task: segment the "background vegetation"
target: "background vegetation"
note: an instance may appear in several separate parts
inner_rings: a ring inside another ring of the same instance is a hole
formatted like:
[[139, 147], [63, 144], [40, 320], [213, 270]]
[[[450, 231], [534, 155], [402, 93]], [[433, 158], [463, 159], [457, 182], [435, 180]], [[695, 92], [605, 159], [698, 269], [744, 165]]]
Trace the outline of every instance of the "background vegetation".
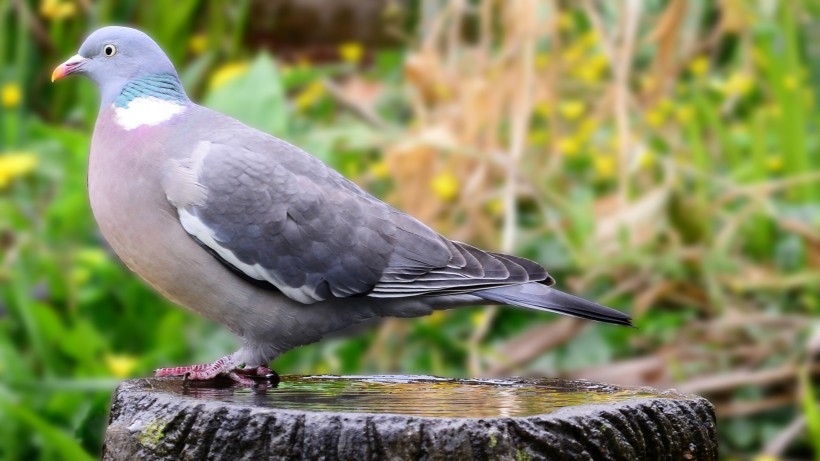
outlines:
[[86, 200], [85, 165], [99, 99], [90, 81], [48, 82], [51, 69], [76, 52], [85, 34], [101, 25], [130, 23], [153, 35], [177, 65], [186, 88], [196, 100], [304, 147], [379, 196], [417, 216], [451, 238], [530, 257], [545, 264], [565, 288], [632, 313], [639, 329], [627, 329], [508, 309], [465, 309], [414, 320], [389, 320], [348, 338], [338, 337], [288, 353], [273, 364], [280, 373], [425, 373], [446, 376], [524, 375], [581, 377], [615, 383], [671, 387], [708, 396], [717, 408], [723, 456], [734, 459], [807, 459], [820, 456], [820, 416], [814, 396], [820, 346], [820, 144], [815, 96], [820, 80], [820, 6], [813, 0], [782, 2], [760, 0], [686, 1], [441, 0], [338, 2], [0, 0], [0, 397], [0, 459], [91, 459], [99, 453], [110, 394], [119, 379], [149, 375], [155, 367], [213, 360], [237, 347], [226, 330], [171, 306], [124, 269], [97, 232]]

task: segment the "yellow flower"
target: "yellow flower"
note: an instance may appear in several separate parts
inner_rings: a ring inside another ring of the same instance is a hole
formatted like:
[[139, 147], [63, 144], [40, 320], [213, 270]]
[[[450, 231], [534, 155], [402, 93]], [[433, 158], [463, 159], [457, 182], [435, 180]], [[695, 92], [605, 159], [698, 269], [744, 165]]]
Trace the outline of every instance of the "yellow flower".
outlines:
[[338, 49], [339, 54], [342, 59], [347, 62], [353, 64], [358, 64], [361, 60], [364, 54], [364, 49], [361, 43], [355, 42], [347, 42], [340, 45]]
[[249, 65], [247, 62], [235, 62], [226, 64], [217, 69], [210, 78], [209, 86], [212, 91], [223, 86], [229, 82], [243, 75], [247, 72]]
[[595, 118], [588, 117], [583, 120], [580, 125], [576, 134], [576, 138], [580, 141], [588, 140], [594, 133], [598, 127], [598, 123]]
[[751, 77], [743, 73], [737, 72], [732, 74], [722, 87], [724, 93], [729, 96], [743, 96], [749, 93], [753, 86], [753, 81]]
[[687, 105], [681, 105], [675, 108], [675, 117], [678, 122], [682, 124], [689, 123], [694, 117], [694, 110], [691, 106]]
[[591, 67], [599, 68], [601, 70], [605, 70], [609, 65], [608, 57], [601, 53], [597, 53], [590, 58], [589, 63]]
[[327, 374], [331, 372], [331, 369], [326, 362], [319, 362], [315, 367], [315, 371], [317, 375]]
[[487, 203], [487, 209], [490, 214], [495, 216], [499, 216], [503, 214], [505, 209], [504, 201], [500, 198], [495, 197]]
[[18, 84], [10, 82], [3, 85], [1, 92], [2, 107], [6, 109], [12, 109], [17, 107], [20, 103], [22, 99], [22, 92], [20, 87]]
[[779, 172], [783, 169], [784, 165], [783, 158], [779, 155], [775, 155], [768, 158], [766, 164], [768, 170], [772, 172]]
[[482, 309], [476, 310], [470, 316], [470, 321], [472, 325], [476, 328], [480, 327], [481, 325], [485, 323], [488, 317], [492, 311], [488, 309]]
[[75, 266], [70, 270], [69, 275], [69, 279], [72, 286], [81, 286], [86, 284], [91, 279], [92, 275], [92, 271], [87, 267], [83, 267]]
[[115, 354], [106, 354], [104, 360], [108, 369], [109, 373], [115, 377], [120, 378], [125, 378], [129, 377], [136, 367], [138, 363], [138, 360], [132, 356]]
[[675, 107], [675, 105], [671, 100], [667, 98], [662, 98], [658, 103], [658, 109], [664, 114], [670, 114]]
[[654, 107], [656, 108], [651, 109], [645, 113], [645, 118], [647, 122], [651, 127], [655, 128], [659, 128], [664, 124], [665, 120], [665, 115], [663, 110], [659, 107]]
[[297, 61], [296, 64], [296, 69], [302, 71], [308, 70], [312, 67], [312, 63], [309, 57], [304, 56], [300, 56]]
[[85, 248], [77, 251], [74, 255], [78, 263], [93, 267], [98, 267], [107, 263], [109, 259], [107, 253], [102, 249], [95, 247]]
[[304, 89], [295, 97], [294, 104], [297, 110], [303, 111], [315, 105], [325, 94], [325, 85], [319, 80], [315, 80]]
[[451, 99], [452, 95], [452, 91], [451, 91], [450, 87], [443, 83], [437, 83], [433, 89], [436, 97], [441, 100], [444, 101]]
[[649, 75], [643, 75], [640, 80], [640, 85], [642, 89], [647, 92], [654, 91], [657, 87], [657, 80], [653, 76]]
[[198, 33], [193, 35], [189, 41], [188, 48], [194, 55], [198, 55], [205, 51], [208, 45], [208, 38], [206, 34]]
[[50, 0], [43, 0], [40, 4], [40, 13], [46, 18], [54, 20], [59, 20], [73, 16], [76, 12], [76, 5], [73, 1]]
[[575, 23], [574, 17], [572, 13], [568, 11], [563, 11], [565, 12], [560, 13], [558, 17], [557, 22], [559, 30], [566, 32], [572, 29]]
[[617, 133], [613, 133], [613, 134], [609, 139], [608, 145], [611, 149], [616, 150], [620, 150], [621, 146], [620, 145], [621, 140], [619, 135]]
[[380, 159], [370, 165], [369, 170], [372, 176], [378, 179], [385, 179], [389, 177], [390, 171], [389, 167], [387, 163], [384, 159]]
[[542, 129], [536, 129], [538, 130], [531, 131], [528, 135], [528, 140], [530, 145], [537, 146], [545, 146], [549, 141], [549, 134], [546, 130]]
[[550, 113], [551, 106], [545, 102], [540, 102], [538, 103], [537, 103], [534, 109], [535, 113], [540, 116], [546, 119], [547, 118], [549, 117]]
[[436, 310], [430, 315], [426, 317], [425, 322], [429, 325], [433, 326], [437, 326], [442, 325], [446, 317], [446, 311], [440, 310]]
[[547, 68], [550, 62], [550, 57], [548, 53], [538, 53], [535, 58], [535, 67], [539, 70], [543, 70]]
[[567, 64], [575, 64], [582, 58], [585, 53], [584, 48], [577, 43], [575, 45], [571, 46], [565, 50], [562, 54], [562, 59], [566, 61]]
[[782, 116], [782, 112], [780, 106], [773, 104], [768, 106], [763, 109], [763, 113], [764, 117], [774, 119], [778, 119]]
[[614, 176], [616, 170], [617, 164], [615, 156], [608, 154], [602, 154], [595, 157], [593, 162], [593, 166], [598, 177], [603, 178], [610, 178]]
[[758, 455], [751, 460], [754, 461], [780, 461], [780, 457], [779, 459], [778, 457], [773, 455], [761, 454], [762, 455]]
[[349, 161], [345, 161], [339, 169], [342, 174], [346, 177], [357, 177], [360, 171], [360, 167], [358, 163], [352, 160], [347, 160]]
[[786, 75], [788, 76], [784, 77], [783, 84], [785, 89], [789, 91], [792, 91], [798, 88], [799, 83], [799, 79], [796, 76], [792, 75]]
[[584, 46], [590, 48], [596, 46], [600, 41], [600, 37], [597, 30], [591, 29], [585, 33], [581, 36], [580, 41]]
[[697, 77], [703, 76], [709, 69], [709, 59], [704, 56], [699, 56], [691, 61], [689, 65], [689, 69], [691, 73]]
[[443, 172], [436, 175], [432, 180], [430, 185], [435, 195], [444, 201], [451, 201], [458, 197], [460, 187], [458, 179], [451, 172]]
[[642, 149], [639, 153], [637, 159], [637, 166], [643, 169], [647, 169], [654, 165], [657, 155], [652, 151], [648, 149]]
[[572, 137], [568, 137], [562, 139], [558, 141], [557, 147], [559, 152], [569, 157], [573, 157], [579, 153], [581, 147], [579, 141]]
[[597, 54], [588, 59], [585, 64], [574, 67], [573, 72], [579, 79], [588, 84], [593, 84], [599, 82], [606, 71], [608, 66], [608, 60], [603, 54]]
[[13, 152], [0, 155], [0, 188], [5, 187], [10, 181], [16, 177], [22, 176], [32, 171], [37, 166], [37, 158], [33, 153], [23, 152]]
[[585, 109], [585, 105], [583, 101], [574, 100], [570, 100], [563, 103], [559, 105], [559, 111], [563, 117], [569, 120], [575, 120], [579, 118], [584, 113]]
[[756, 48], [752, 48], [752, 58], [756, 65], [762, 69], [766, 69], [769, 65], [769, 61], [768, 57], [765, 52]]

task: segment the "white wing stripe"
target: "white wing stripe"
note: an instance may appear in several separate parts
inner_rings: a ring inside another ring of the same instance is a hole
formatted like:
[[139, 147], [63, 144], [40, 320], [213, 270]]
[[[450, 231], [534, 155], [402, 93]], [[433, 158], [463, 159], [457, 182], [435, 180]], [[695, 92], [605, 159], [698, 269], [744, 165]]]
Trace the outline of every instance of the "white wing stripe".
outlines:
[[292, 288], [280, 280], [271, 272], [267, 270], [259, 264], [250, 265], [239, 260], [233, 252], [219, 244], [214, 236], [214, 232], [196, 216], [183, 208], [177, 208], [181, 224], [188, 233], [195, 237], [203, 244], [217, 253], [223, 260], [253, 279], [269, 282], [290, 298], [305, 304], [311, 304], [319, 300], [310, 288], [306, 286]]

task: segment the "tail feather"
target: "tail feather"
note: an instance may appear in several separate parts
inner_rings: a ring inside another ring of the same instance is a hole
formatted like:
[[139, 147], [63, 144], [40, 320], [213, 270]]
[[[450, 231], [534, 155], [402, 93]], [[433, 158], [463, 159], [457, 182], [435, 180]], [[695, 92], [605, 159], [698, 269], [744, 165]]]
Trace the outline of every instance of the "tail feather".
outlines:
[[509, 305], [517, 306], [546, 311], [602, 322], [629, 326], [633, 326], [630, 316], [621, 312], [573, 295], [559, 291], [541, 283], [527, 283], [517, 285], [505, 286], [472, 292], [471, 294], [487, 300]]

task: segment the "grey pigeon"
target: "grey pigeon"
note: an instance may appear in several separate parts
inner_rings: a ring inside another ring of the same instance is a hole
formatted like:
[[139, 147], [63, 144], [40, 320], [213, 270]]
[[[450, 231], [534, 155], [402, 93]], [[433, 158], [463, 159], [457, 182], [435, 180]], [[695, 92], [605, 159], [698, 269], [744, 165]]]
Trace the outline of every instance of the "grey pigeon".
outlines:
[[484, 251], [443, 237], [420, 221], [384, 203], [298, 147], [192, 102], [186, 95], [173, 65], [155, 41], [138, 30], [122, 27], [104, 27], [91, 34], [75, 55], [54, 70], [52, 81], [75, 73], [89, 77], [100, 89], [101, 103], [91, 145], [88, 180], [91, 208], [103, 234], [123, 262], [159, 292], [180, 305], [228, 327], [243, 343], [239, 350], [210, 364], [156, 370], [158, 376], [184, 375], [195, 381], [226, 375], [243, 384], [254, 384], [253, 377], [269, 373], [268, 362], [290, 349], [320, 340], [326, 334], [375, 318], [425, 316], [436, 310], [483, 304], [512, 305], [622, 325], [632, 325], [628, 315], [552, 288], [554, 281], [540, 265], [520, 257]]

